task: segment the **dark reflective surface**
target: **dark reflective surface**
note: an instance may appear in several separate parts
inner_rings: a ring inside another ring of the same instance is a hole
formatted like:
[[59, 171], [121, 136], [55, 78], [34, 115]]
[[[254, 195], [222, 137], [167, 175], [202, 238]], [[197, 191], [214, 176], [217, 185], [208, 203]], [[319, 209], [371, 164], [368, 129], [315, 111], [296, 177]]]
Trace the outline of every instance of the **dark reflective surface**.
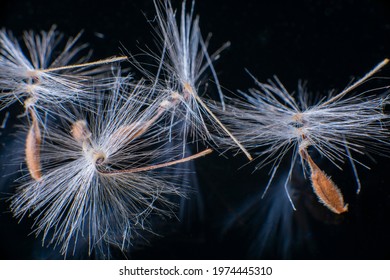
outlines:
[[[149, 243], [141, 242], [124, 255], [114, 249], [112, 258], [167, 259], [237, 259], [254, 258], [333, 259], [388, 259], [390, 255], [389, 231], [387, 224], [390, 218], [389, 159], [373, 155], [376, 161], [362, 158], [373, 170], [358, 169], [363, 189], [358, 196], [352, 170], [346, 162], [343, 173], [322, 160], [321, 165], [342, 190], [349, 205], [349, 212], [342, 216], [335, 216], [318, 203], [311, 190], [310, 183], [304, 179], [299, 168], [295, 172], [290, 186], [298, 211], [292, 211], [281, 185], [276, 181], [264, 199], [259, 199], [268, 180], [267, 169], [253, 173], [254, 164], [242, 167], [246, 162], [244, 156], [228, 154], [229, 159], [213, 155], [196, 161], [200, 201], [196, 206], [202, 205], [203, 219], [184, 220], [181, 225], [175, 220], [160, 221], [157, 225], [165, 235], [151, 237]], [[360, 77], [385, 57], [390, 57], [390, 5], [385, 1], [354, 0], [342, 1], [271, 1], [214, 1], [196, 1], [196, 11], [199, 15], [203, 36], [212, 31], [211, 50], [216, 49], [227, 41], [231, 41], [231, 47], [223, 53], [215, 66], [226, 94], [232, 96], [236, 89], [245, 90], [255, 85], [243, 69], [246, 68], [262, 82], [276, 74], [290, 92], [296, 90], [298, 79], [308, 80], [308, 88], [315, 94], [325, 94], [333, 88], [341, 90], [355, 77]], [[0, 25], [20, 36], [23, 30], [48, 30], [53, 23], [67, 35], [74, 35], [84, 28], [83, 42], [89, 42], [97, 59], [121, 53], [124, 48], [135, 55], [146, 44], [155, 50], [150, 26], [147, 20], [153, 20], [154, 10], [151, 0], [140, 0], [107, 2], [85, 1], [4, 1], [0, 2]], [[1, 130], [0, 163], [0, 193], [0, 255], [2, 259], [33, 259], [62, 258], [55, 249], [41, 247], [40, 238], [29, 235], [33, 221], [27, 218], [18, 223], [9, 212], [7, 200], [18, 184], [13, 181], [20, 176], [20, 163], [23, 158], [23, 133], [18, 127], [24, 122], [16, 117], [20, 112], [20, 106], [9, 108], [10, 116], [6, 128]], [[370, 82], [370, 87], [383, 86], [384, 80]], [[378, 75], [390, 77], [390, 69], [385, 69]], [[89, 258], [84, 252], [74, 258]], [[179, 8], [179, 0], [172, 4]]]

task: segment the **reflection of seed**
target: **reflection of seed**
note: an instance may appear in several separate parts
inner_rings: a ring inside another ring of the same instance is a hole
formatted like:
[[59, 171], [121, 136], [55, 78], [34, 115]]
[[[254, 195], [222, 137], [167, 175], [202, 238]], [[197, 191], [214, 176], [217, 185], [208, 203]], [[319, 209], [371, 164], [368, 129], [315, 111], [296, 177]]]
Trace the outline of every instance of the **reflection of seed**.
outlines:
[[4, 129], [6, 126], [7, 122], [9, 118], [9, 114], [10, 115], [8, 111], [5, 113], [5, 114], [4, 118], [0, 127], [2, 129]]
[[311, 169], [311, 174], [312, 186], [315, 193], [319, 199], [326, 207], [336, 214], [340, 214], [348, 210], [348, 204], [344, 204], [343, 195], [339, 189], [332, 181], [314, 162], [311, 158], [306, 151], [306, 156], [304, 157], [308, 162]]
[[42, 178], [41, 170], [40, 155], [41, 135], [37, 119], [34, 112], [30, 109], [30, 114], [32, 119], [32, 123], [27, 135], [26, 141], [25, 152], [27, 166], [31, 176], [34, 180], [38, 181]]
[[74, 139], [79, 143], [83, 143], [91, 137], [91, 133], [88, 128], [87, 124], [85, 120], [79, 120], [72, 124], [71, 133]]

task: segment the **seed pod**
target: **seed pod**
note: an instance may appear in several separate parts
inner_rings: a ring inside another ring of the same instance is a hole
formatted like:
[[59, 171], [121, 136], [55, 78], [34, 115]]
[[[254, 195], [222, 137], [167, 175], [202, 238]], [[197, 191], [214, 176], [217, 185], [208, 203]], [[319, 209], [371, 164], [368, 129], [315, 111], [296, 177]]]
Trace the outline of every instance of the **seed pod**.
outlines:
[[168, 107], [164, 107], [168, 105], [167, 104], [164, 100], [160, 105], [160, 107], [157, 112], [155, 116], [153, 116], [150, 120], [146, 121], [139, 121], [132, 123], [128, 125], [123, 125], [116, 130], [111, 136], [110, 138], [113, 144], [117, 141], [131, 142], [132, 141], [140, 137], [145, 134], [154, 123], [157, 122], [160, 117], [165, 111]]
[[113, 144], [117, 141], [124, 142], [130, 142], [135, 139], [141, 136], [147, 131], [150, 126], [147, 122], [136, 122], [128, 125], [124, 125], [120, 127], [111, 135], [110, 140]]
[[81, 144], [88, 140], [91, 136], [91, 132], [89, 131], [88, 126], [85, 120], [79, 120], [72, 124], [71, 133], [71, 134], [76, 141]]
[[37, 119], [35, 113], [30, 109], [30, 114], [32, 118], [32, 122], [27, 135], [26, 142], [25, 151], [26, 163], [30, 174], [33, 179], [37, 181], [40, 181], [42, 177], [41, 168], [40, 156], [41, 134]]
[[305, 158], [309, 164], [311, 171], [311, 175], [312, 185], [313, 189], [319, 200], [321, 202], [330, 210], [335, 213], [338, 214], [348, 211], [348, 204], [344, 204], [343, 196], [339, 188], [335, 184], [314, 162], [310, 156], [306, 152], [306, 156]]

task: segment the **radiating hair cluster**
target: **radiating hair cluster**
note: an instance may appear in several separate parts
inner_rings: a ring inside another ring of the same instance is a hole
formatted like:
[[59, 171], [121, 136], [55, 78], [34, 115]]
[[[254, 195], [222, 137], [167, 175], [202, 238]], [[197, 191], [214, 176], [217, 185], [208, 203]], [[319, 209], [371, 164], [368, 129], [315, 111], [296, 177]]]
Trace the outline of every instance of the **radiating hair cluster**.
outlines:
[[[360, 187], [360, 181], [357, 175], [355, 164], [367, 166], [353, 158], [352, 153], [364, 155], [372, 153], [385, 154], [389, 147], [390, 141], [388, 128], [389, 120], [389, 115], [384, 112], [387, 99], [385, 94], [376, 94], [384, 89], [378, 89], [370, 94], [365, 92], [357, 93], [351, 92], [387, 64], [389, 60], [385, 59], [362, 78], [355, 83], [336, 95], [330, 95], [315, 102], [301, 83], [295, 95], [290, 93], [276, 77], [267, 83], [262, 83], [255, 79], [257, 89], [250, 89], [248, 93], [240, 92], [241, 99], [231, 99], [226, 111], [220, 110], [218, 114], [227, 127], [232, 131], [248, 150], [256, 150], [256, 155], [259, 160], [256, 169], [271, 165], [270, 178], [265, 190], [267, 191], [276, 175], [281, 164], [286, 157], [290, 157], [290, 166], [288, 175], [284, 186], [289, 197], [287, 186], [298, 159], [301, 163], [304, 175], [309, 172], [313, 189], [319, 200], [332, 211], [339, 214], [348, 210], [339, 189], [333, 181], [319, 168], [310, 155], [315, 151], [334, 165], [340, 169], [345, 161], [349, 161], [355, 173], [359, 193]], [[293, 201], [289, 200], [295, 210]]]

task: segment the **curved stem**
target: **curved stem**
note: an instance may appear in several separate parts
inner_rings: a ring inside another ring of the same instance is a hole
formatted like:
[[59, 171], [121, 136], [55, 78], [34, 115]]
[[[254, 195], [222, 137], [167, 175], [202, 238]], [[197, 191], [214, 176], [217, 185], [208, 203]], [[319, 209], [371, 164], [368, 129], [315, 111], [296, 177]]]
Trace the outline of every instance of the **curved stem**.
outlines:
[[98, 172], [102, 174], [109, 175], [121, 174], [134, 173], [148, 171], [170, 166], [186, 162], [197, 158], [202, 157], [212, 152], [212, 149], [207, 149], [203, 151], [198, 153], [191, 156], [169, 162], [154, 165], [143, 167], [129, 169], [117, 170], [112, 170], [108, 171], [97, 169]]

